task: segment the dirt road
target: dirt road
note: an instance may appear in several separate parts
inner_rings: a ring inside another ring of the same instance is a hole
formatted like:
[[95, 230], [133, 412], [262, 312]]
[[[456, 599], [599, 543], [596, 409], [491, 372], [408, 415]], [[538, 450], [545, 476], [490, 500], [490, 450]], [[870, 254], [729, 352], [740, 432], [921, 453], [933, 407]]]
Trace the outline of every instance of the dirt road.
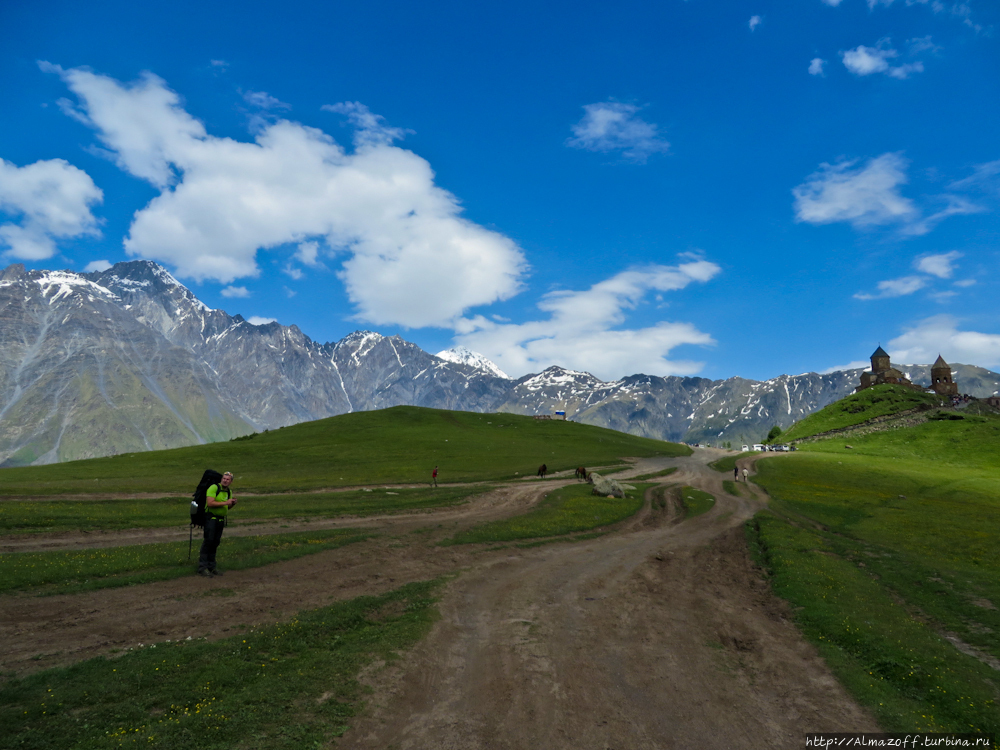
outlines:
[[[679, 468], [667, 481], [702, 488], [718, 498], [712, 511], [684, 522], [676, 504], [647, 503], [641, 513], [613, 533], [583, 542], [491, 551], [471, 546], [444, 548], [429, 543], [439, 535], [410, 533], [431, 526], [442, 535], [475, 522], [526, 510], [552, 483], [509, 486], [467, 506], [438, 513], [365, 520], [386, 533], [373, 541], [211, 581], [196, 578], [66, 597], [0, 597], [0, 642], [4, 643], [1, 668], [22, 673], [140, 643], [200, 635], [205, 616], [235, 631], [253, 623], [280, 620], [299, 610], [456, 570], [464, 572], [446, 588], [440, 606], [442, 617], [428, 637], [394, 666], [372, 668], [365, 678], [374, 690], [367, 711], [335, 745], [341, 748], [543, 748], [550, 749], [800, 748], [808, 731], [877, 731], [877, 725], [849, 697], [789, 621], [786, 606], [772, 595], [748, 558], [741, 524], [763, 505], [763, 494], [741, 482], [742, 497], [723, 492], [723, 475], [707, 467], [721, 452], [699, 449], [690, 458], [641, 461], [630, 473], [636, 475], [673, 465]], [[228, 596], [221, 609], [213, 592]]]
[[711, 512], [679, 524], [675, 515], [647, 510], [623, 533], [573, 545], [554, 545], [482, 564], [456, 581], [442, 605], [443, 620], [402, 666], [373, 679], [378, 704], [339, 744], [350, 748], [574, 748], [799, 748], [807, 731], [876, 731], [877, 725], [848, 696], [789, 622], [784, 604], [775, 598], [749, 562], [741, 525], [763, 504], [758, 497], [734, 497], [723, 492], [721, 475], [704, 465], [719, 455], [697, 450], [669, 480], [711, 491], [718, 500]]

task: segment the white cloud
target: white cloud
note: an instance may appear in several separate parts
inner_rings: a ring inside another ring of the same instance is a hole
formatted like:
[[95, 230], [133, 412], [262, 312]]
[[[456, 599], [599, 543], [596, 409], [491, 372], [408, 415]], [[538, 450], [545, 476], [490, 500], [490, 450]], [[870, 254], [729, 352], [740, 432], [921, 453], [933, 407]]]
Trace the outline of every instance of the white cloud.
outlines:
[[870, 300], [905, 296], [913, 293], [925, 287], [928, 281], [924, 278], [917, 276], [909, 276], [896, 279], [882, 281], [877, 284], [878, 293], [874, 294], [862, 293], [855, 293], [854, 298], [862, 300]]
[[390, 145], [396, 140], [402, 139], [408, 133], [413, 132], [404, 129], [390, 127], [386, 125], [382, 116], [373, 113], [363, 104], [359, 102], [344, 102], [332, 105], [322, 105], [321, 110], [345, 115], [355, 128], [353, 142], [356, 147], [361, 147], [379, 145]]
[[977, 281], [976, 279], [970, 279], [965, 279], [954, 282], [954, 286], [963, 288], [970, 287], [976, 285]]
[[619, 151], [625, 159], [643, 164], [652, 154], [668, 152], [670, 144], [659, 134], [657, 125], [646, 122], [637, 116], [640, 107], [613, 101], [584, 105], [585, 115], [578, 123], [572, 126], [573, 136], [566, 141], [567, 146], [603, 153]]
[[832, 165], [825, 163], [802, 184], [793, 189], [794, 205], [797, 221], [815, 224], [824, 224], [845, 221], [860, 229], [878, 225], [898, 224], [902, 234], [914, 236], [926, 234], [944, 219], [950, 216], [982, 212], [983, 208], [960, 196], [947, 194], [925, 198], [927, 205], [944, 204], [942, 208], [926, 215], [900, 192], [900, 187], [908, 182], [906, 171], [909, 162], [899, 153], [886, 153], [859, 166], [857, 160], [844, 160]]
[[964, 255], [957, 251], [952, 251], [947, 253], [924, 256], [916, 260], [914, 265], [918, 270], [942, 279], [947, 279], [952, 276], [954, 269], [954, 262]]
[[[858, 292], [853, 297], [862, 300], [871, 300], [898, 297], [908, 295], [927, 287], [935, 279], [949, 279], [953, 274], [955, 261], [964, 256], [956, 250], [946, 253], [921, 256], [915, 259], [913, 263], [914, 268], [926, 275], [922, 276], [908, 276], [890, 280], [882, 281], [877, 284], [878, 292], [874, 294]], [[937, 301], [944, 302], [957, 294], [953, 291], [933, 291], [929, 296]], [[955, 286], [968, 286], [965, 281], [955, 282]]]
[[252, 325], [257, 326], [261, 326], [276, 322], [277, 322], [275, 318], [268, 318], [257, 316], [252, 316], [245, 320]]
[[41, 160], [21, 168], [0, 158], [0, 214], [6, 214], [10, 221], [0, 224], [0, 247], [6, 247], [6, 256], [27, 260], [44, 260], [56, 254], [56, 240], [85, 236], [99, 236], [98, 221], [91, 212], [91, 206], [101, 203], [103, 194], [87, 173], [61, 159]]
[[299, 244], [294, 256], [305, 265], [313, 267], [320, 265], [318, 258], [319, 250], [319, 244], [316, 242], [303, 242]]
[[83, 270], [85, 273], [106, 271], [113, 266], [108, 260], [101, 259], [92, 261], [85, 266]]
[[941, 209], [903, 228], [904, 234], [917, 235], [923, 235], [932, 230], [934, 226], [947, 217], [955, 215], [965, 215], [983, 212], [985, 208], [981, 207], [962, 197], [953, 195], [945, 195], [938, 198], [947, 204]]
[[802, 184], [793, 189], [797, 221], [819, 224], [847, 221], [857, 228], [912, 220], [919, 214], [911, 201], [900, 194], [899, 187], [907, 182], [906, 169], [908, 162], [899, 153], [886, 153], [859, 166], [856, 159], [830, 164], [825, 163]]
[[285, 274], [296, 280], [301, 280], [304, 276], [304, 272], [300, 269], [294, 266], [289, 263], [282, 269]]
[[908, 63], [903, 65], [891, 68], [887, 73], [890, 77], [902, 80], [908, 78], [910, 74], [923, 72], [924, 70], [923, 62], [917, 61], [912, 63]]
[[810, 75], [824, 75], [824, 68], [826, 61], [818, 57], [811, 59], [808, 71]]
[[854, 361], [846, 364], [834, 366], [821, 371], [821, 374], [829, 374], [840, 371], [856, 369], [870, 369], [871, 365], [870, 361]]
[[[901, 80], [907, 78], [914, 73], [924, 72], [924, 66], [920, 60], [896, 66], [890, 65], [889, 61], [899, 56], [899, 52], [890, 46], [890, 39], [881, 39], [876, 47], [859, 46], [841, 53], [842, 62], [849, 71], [858, 76], [865, 76], [877, 73], [882, 73]], [[937, 49], [928, 37], [910, 40], [910, 55], [924, 51]]]
[[1000, 173], [1000, 160], [995, 160], [987, 163], [976, 165], [971, 176], [953, 182], [948, 185], [949, 189], [966, 189], [972, 187], [982, 187], [980, 186], [992, 187], [996, 185], [996, 178]]
[[287, 110], [291, 109], [291, 105], [285, 103], [265, 92], [246, 91], [242, 93], [243, 99], [249, 104], [264, 110], [279, 109]]
[[934, 292], [928, 295], [932, 300], [943, 303], [957, 296], [958, 292], [951, 290], [946, 290], [942, 291]]
[[889, 351], [893, 360], [906, 363], [932, 363], [939, 354], [950, 363], [972, 364], [993, 369], [1000, 365], [1000, 334], [994, 334], [958, 330], [958, 320], [948, 315], [939, 315], [922, 320], [889, 343]]
[[823, 3], [827, 5], [832, 7], [836, 7], [839, 6], [842, 1], [843, 0], [822, 0]]
[[252, 143], [212, 136], [182, 108], [179, 96], [149, 72], [130, 85], [83, 69], [66, 70], [44, 63], [42, 68], [58, 73], [80, 101], [76, 116], [89, 124], [123, 169], [161, 189], [162, 193], [136, 214], [124, 246], [129, 255], [151, 258], [173, 266], [179, 276], [228, 282], [257, 274], [256, 251], [286, 245], [304, 243], [321, 239], [330, 250], [346, 256], [339, 274], [360, 319], [378, 325], [447, 326], [469, 308], [508, 298], [517, 292], [526, 266], [521, 250], [509, 238], [462, 218], [458, 198], [434, 184], [434, 173], [426, 160], [391, 143], [403, 133], [387, 126], [358, 102], [326, 107], [348, 116], [357, 127], [354, 153], [348, 153], [323, 131], [285, 120], [263, 124]]
[[757, 26], [762, 23], [762, 17], [758, 15], [753, 15], [750, 19], [748, 23], [749, 28], [752, 33]]
[[544, 297], [537, 307], [549, 315], [548, 319], [517, 324], [496, 322], [481, 316], [461, 321], [457, 328], [456, 343], [480, 352], [514, 377], [557, 364], [573, 369], [588, 371], [603, 379], [611, 379], [634, 373], [692, 375], [703, 366], [699, 362], [667, 360], [670, 350], [684, 344], [712, 345], [713, 339], [689, 323], [664, 321], [643, 329], [618, 329], [626, 320], [626, 311], [636, 308], [650, 292], [678, 291], [695, 282], [707, 282], [720, 272], [719, 265], [703, 260], [690, 258], [675, 266], [656, 265], [624, 271], [585, 290], [552, 292]]
[[910, 48], [909, 53], [913, 55], [926, 51], [937, 52], [941, 50], [941, 47], [933, 43], [931, 35], [923, 37], [915, 38], [906, 41]]
[[849, 71], [859, 76], [865, 76], [875, 73], [888, 71], [890, 67], [888, 60], [897, 57], [899, 53], [895, 49], [879, 47], [868, 47], [860, 44], [858, 47], [841, 53], [842, 62]]
[[220, 293], [223, 297], [230, 298], [247, 298], [251, 296], [251, 294], [244, 286], [229, 286], [222, 289]]

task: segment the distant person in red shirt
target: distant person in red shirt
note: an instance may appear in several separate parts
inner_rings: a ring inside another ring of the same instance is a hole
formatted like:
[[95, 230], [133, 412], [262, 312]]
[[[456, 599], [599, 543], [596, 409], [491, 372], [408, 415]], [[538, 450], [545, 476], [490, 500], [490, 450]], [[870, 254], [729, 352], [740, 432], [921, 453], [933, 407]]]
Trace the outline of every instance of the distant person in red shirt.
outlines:
[[439, 467], [435, 466], [432, 472], [432, 483], [434, 487], [435, 487], [439, 486], [437, 484], [438, 468]]

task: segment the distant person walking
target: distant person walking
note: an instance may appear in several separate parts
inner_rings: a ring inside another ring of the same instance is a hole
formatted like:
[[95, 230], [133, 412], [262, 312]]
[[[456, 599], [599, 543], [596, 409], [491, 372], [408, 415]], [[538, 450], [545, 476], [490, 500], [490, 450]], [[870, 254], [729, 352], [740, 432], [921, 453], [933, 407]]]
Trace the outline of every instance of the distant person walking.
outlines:
[[436, 487], [438, 486], [437, 482], [438, 470], [438, 466], [435, 466], [432, 472], [432, 484], [435, 488]]
[[207, 490], [205, 507], [206, 517], [204, 528], [204, 539], [200, 552], [198, 574], [205, 577], [222, 576], [222, 571], [217, 568], [216, 555], [227, 521], [228, 511], [233, 508], [238, 501], [232, 497], [230, 486], [234, 478], [232, 472], [226, 472], [219, 483], [211, 485]]
[[747, 468], [743, 468], [742, 473], [744, 482], [747, 482], [749, 473]]
[[734, 466], [734, 481], [739, 481], [739, 468]]

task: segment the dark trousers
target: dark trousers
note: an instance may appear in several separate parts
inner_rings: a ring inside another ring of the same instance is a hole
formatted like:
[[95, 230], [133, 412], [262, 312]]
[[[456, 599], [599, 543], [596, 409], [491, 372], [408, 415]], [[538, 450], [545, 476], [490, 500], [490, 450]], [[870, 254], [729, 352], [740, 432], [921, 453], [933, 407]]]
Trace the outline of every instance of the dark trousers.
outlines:
[[216, 553], [222, 537], [226, 522], [225, 518], [218, 518], [209, 514], [204, 526], [204, 540], [201, 547], [199, 559], [199, 570], [215, 571], [216, 567]]

